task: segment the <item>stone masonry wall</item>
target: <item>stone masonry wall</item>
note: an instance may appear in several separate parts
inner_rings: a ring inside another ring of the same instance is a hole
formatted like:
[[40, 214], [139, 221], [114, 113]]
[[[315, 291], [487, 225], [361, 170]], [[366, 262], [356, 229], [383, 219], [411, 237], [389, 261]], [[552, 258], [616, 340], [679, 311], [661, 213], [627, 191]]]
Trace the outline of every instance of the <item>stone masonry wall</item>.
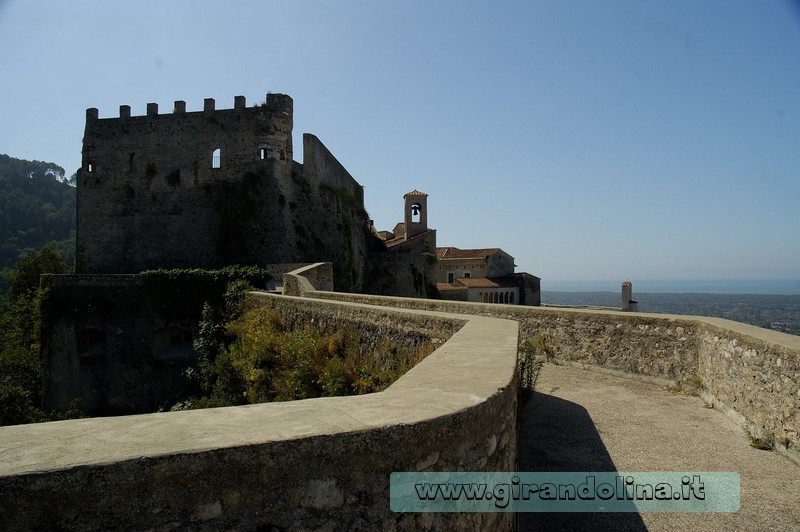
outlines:
[[186, 112], [185, 102], [176, 102], [172, 112], [159, 113], [157, 104], [149, 104], [146, 116], [130, 116], [130, 107], [122, 106], [119, 118], [99, 118], [97, 109], [87, 109], [82, 165], [77, 184], [77, 273], [132, 273], [161, 268], [215, 268], [235, 264], [332, 262], [335, 289], [358, 292], [363, 288], [369, 233], [362, 188], [315, 135], [304, 135], [304, 164], [292, 161], [293, 100], [285, 94], [268, 94], [265, 104], [247, 107], [243, 97], [236, 97], [233, 109], [216, 109], [213, 100], [207, 100], [204, 111]]
[[[97, 109], [88, 109], [83, 142], [83, 162], [77, 185], [77, 239], [80, 273], [132, 273], [160, 267], [216, 267], [228, 263], [220, 241], [226, 236], [225, 195], [240, 194], [238, 209], [245, 210], [252, 191], [238, 189], [287, 181], [292, 169], [293, 100], [285, 95], [269, 94], [265, 105], [246, 107], [243, 97], [237, 97], [234, 109], [215, 110], [214, 100], [206, 99], [204, 111], [185, 112], [185, 102], [176, 102], [171, 112], [159, 114], [157, 104], [149, 104], [146, 116], [130, 116], [130, 107], [121, 106], [118, 118], [99, 118]], [[260, 147], [269, 145], [271, 150], [269, 157], [261, 158]], [[242, 176], [248, 173], [253, 175], [246, 183]], [[277, 191], [265, 187], [277, 198]]]
[[800, 463], [800, 337], [763, 329], [723, 319], [608, 311], [540, 308], [372, 296], [326, 292], [312, 292], [310, 297], [348, 301], [410, 309], [437, 310], [455, 314], [472, 314], [512, 320], [520, 323], [520, 342], [543, 335], [551, 349], [550, 359], [558, 363], [567, 363], [624, 376], [631, 376], [665, 385], [682, 387], [699, 393], [706, 401], [725, 412], [754, 434], [773, 434], [779, 450]]
[[186, 386], [184, 370], [197, 362], [191, 340], [197, 336], [201, 312], [165, 313], [159, 309], [143, 286], [141, 277], [136, 275], [65, 275], [51, 277], [42, 323], [43, 405], [46, 412], [66, 410], [74, 399], [80, 399], [86, 412], [92, 415], [115, 415], [152, 412], [174, 401]]
[[358, 396], [326, 398], [194, 411], [78, 420], [0, 428], [0, 529], [118, 530], [169, 529], [214, 530], [225, 529], [512, 530], [512, 513], [392, 513], [389, 504], [389, 474], [396, 471], [514, 471], [516, 458], [516, 378], [517, 324], [512, 321], [414, 311], [404, 311], [264, 294], [250, 296], [250, 303], [270, 305], [301, 321], [364, 329], [370, 336], [404, 334], [411, 329], [436, 336], [461, 326], [447, 341], [383, 392]]
[[776, 343], [743, 331], [732, 330], [724, 325], [707, 324], [700, 328], [699, 376], [701, 376], [703, 389], [701, 393], [707, 401], [724, 410], [729, 409], [737, 414], [741, 422], [756, 436], [774, 435], [777, 445], [785, 447], [790, 443], [791, 454], [796, 460], [800, 459], [800, 362], [798, 349]]
[[317, 263], [310, 265], [305, 265], [299, 268], [294, 268], [283, 274], [283, 294], [293, 296], [304, 296], [308, 291], [317, 289], [314, 287], [330, 287], [324, 290], [332, 290], [333, 286], [333, 269], [331, 263]]

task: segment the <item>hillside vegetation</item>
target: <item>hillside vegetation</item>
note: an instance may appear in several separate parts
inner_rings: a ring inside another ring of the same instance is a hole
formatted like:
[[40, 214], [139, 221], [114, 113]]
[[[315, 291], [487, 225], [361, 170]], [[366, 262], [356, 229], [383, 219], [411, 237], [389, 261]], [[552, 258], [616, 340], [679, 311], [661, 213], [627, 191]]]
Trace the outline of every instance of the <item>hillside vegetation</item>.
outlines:
[[[0, 268], [3, 272], [3, 278], [7, 279], [11, 269], [18, 260], [46, 245], [62, 254], [68, 264], [73, 264], [75, 254], [76, 190], [65, 176], [65, 170], [54, 163], [17, 159], [0, 153]], [[6, 287], [4, 281], [0, 286], [0, 290]]]

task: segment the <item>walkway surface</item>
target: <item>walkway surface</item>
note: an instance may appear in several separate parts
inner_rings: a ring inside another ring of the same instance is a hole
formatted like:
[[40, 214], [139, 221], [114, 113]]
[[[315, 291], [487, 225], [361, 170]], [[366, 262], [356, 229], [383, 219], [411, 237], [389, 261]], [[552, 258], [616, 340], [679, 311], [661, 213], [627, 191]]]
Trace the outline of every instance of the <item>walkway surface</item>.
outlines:
[[519, 471], [722, 471], [739, 472], [741, 479], [741, 505], [739, 513], [545, 514], [519, 514], [519, 530], [708, 530], [713, 531], [800, 530], [800, 467], [777, 453], [752, 448], [744, 431], [733, 421], [717, 410], [709, 409], [700, 398], [672, 392], [662, 387], [576, 368], [547, 364], [542, 370], [536, 388], [538, 392], [522, 406], [519, 434]]

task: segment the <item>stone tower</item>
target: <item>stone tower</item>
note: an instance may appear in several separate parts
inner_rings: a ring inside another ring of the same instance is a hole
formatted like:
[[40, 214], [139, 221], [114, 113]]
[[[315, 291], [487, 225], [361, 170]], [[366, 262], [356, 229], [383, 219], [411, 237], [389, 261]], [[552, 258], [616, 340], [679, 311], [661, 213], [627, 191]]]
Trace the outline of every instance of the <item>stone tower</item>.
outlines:
[[621, 307], [623, 311], [627, 311], [634, 312], [638, 311], [638, 303], [632, 299], [632, 283], [628, 281], [622, 282], [621, 293]]
[[427, 231], [427, 194], [416, 189], [404, 195], [405, 205], [405, 215], [404, 219], [405, 227], [405, 240], [408, 240], [417, 235]]

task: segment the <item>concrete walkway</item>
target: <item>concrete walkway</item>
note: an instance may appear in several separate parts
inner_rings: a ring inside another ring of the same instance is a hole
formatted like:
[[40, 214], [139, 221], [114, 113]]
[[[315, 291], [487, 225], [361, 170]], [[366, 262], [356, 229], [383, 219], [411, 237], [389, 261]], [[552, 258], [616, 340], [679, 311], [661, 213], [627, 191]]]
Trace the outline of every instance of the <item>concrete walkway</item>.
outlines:
[[700, 398], [672, 392], [662, 387], [575, 368], [547, 364], [543, 369], [536, 387], [539, 392], [522, 406], [519, 433], [519, 471], [739, 471], [741, 478], [741, 507], [739, 513], [556, 514], [519, 514], [519, 530], [710, 530], [715, 531], [800, 530], [800, 467], [777, 453], [752, 448], [744, 431], [721, 412], [708, 408]]

